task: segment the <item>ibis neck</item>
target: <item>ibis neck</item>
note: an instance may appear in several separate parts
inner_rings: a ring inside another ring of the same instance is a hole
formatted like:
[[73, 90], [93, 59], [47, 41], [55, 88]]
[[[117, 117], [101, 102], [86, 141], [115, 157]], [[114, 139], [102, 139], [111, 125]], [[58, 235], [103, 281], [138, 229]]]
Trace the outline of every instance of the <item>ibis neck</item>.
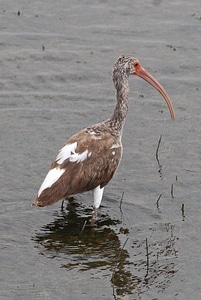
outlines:
[[129, 94], [128, 78], [125, 76], [117, 76], [115, 77], [113, 73], [113, 80], [116, 91], [116, 95], [117, 103], [113, 113], [110, 119], [111, 124], [117, 131], [121, 132], [124, 124], [124, 121], [127, 115], [128, 109], [128, 92]]

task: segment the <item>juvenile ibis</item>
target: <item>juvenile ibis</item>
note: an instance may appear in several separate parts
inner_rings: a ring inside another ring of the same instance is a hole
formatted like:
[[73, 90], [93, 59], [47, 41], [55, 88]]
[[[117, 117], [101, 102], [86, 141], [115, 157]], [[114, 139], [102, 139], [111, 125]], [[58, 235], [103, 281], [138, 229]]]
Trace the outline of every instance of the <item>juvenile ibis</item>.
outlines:
[[129, 89], [128, 80], [130, 75], [135, 75], [140, 77], [149, 83], [161, 93], [167, 104], [170, 112], [172, 120], [175, 116], [173, 106], [167, 93], [157, 80], [144, 69], [138, 59], [128, 55], [123, 55], [116, 61], [113, 72], [113, 80], [116, 91], [116, 105], [113, 113], [110, 118], [100, 123], [91, 126], [84, 129], [70, 137], [64, 145], [59, 151], [48, 172], [42, 184], [34, 201], [33, 205], [42, 207], [50, 205], [65, 197], [93, 190], [94, 202], [92, 215], [95, 220], [97, 211], [101, 203], [104, 188], [112, 178], [117, 169], [121, 159], [122, 153], [122, 144], [121, 140], [124, 122], [128, 111], [128, 97]]

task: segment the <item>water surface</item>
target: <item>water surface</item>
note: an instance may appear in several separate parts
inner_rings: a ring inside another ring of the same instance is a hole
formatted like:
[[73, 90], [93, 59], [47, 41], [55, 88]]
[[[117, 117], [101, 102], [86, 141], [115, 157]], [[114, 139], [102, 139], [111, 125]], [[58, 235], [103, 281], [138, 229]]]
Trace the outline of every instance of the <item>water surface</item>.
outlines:
[[[18, 0], [1, 4], [0, 98], [1, 166], [1, 240], [0, 253], [1, 257], [0, 288], [1, 299], [145, 299], [199, 299], [201, 293], [200, 286], [200, 224], [200, 138], [201, 134], [200, 107], [200, 13], [200, 1], [92, 1], [56, 1], [28, 3]], [[74, 202], [66, 204], [61, 211], [61, 202], [44, 209], [30, 207], [32, 202], [53, 158], [69, 136], [86, 126], [104, 120], [112, 113], [115, 102], [111, 74], [114, 63], [122, 53], [131, 54], [139, 58], [145, 68], [159, 80], [168, 92], [175, 108], [176, 120], [172, 122], [167, 108], [160, 94], [140, 79], [130, 77], [130, 105], [123, 136], [124, 152], [121, 164], [116, 175], [105, 190], [97, 226], [93, 229], [89, 224], [93, 202], [91, 192], [76, 196]], [[155, 156], [160, 135], [159, 163]]]

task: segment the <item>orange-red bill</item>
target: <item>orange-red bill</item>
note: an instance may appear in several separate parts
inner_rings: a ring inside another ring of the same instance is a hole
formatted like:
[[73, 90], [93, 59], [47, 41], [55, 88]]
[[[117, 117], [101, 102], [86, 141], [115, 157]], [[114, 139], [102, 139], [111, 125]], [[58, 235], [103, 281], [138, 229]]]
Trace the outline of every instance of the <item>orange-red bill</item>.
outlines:
[[157, 80], [148, 72], [139, 64], [141, 63], [137, 63], [135, 67], [135, 72], [132, 74], [140, 77], [143, 79], [153, 86], [153, 87], [159, 91], [165, 100], [168, 106], [172, 120], [176, 119], [175, 118], [175, 115], [173, 106], [171, 101], [166, 91], [165, 90]]

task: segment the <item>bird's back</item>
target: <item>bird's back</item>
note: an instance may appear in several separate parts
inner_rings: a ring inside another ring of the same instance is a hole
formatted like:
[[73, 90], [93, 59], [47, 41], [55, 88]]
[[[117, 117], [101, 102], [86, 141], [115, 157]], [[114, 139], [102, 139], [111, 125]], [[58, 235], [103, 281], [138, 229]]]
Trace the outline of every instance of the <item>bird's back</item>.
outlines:
[[45, 206], [55, 203], [63, 197], [80, 193], [87, 191], [92, 190], [98, 186], [103, 187], [111, 180], [120, 162], [122, 151], [121, 141], [119, 136], [115, 135], [113, 130], [111, 130], [107, 123], [104, 122], [84, 129], [71, 137], [61, 149], [53, 162], [47, 175], [42, 185], [34, 202], [34, 205]]

